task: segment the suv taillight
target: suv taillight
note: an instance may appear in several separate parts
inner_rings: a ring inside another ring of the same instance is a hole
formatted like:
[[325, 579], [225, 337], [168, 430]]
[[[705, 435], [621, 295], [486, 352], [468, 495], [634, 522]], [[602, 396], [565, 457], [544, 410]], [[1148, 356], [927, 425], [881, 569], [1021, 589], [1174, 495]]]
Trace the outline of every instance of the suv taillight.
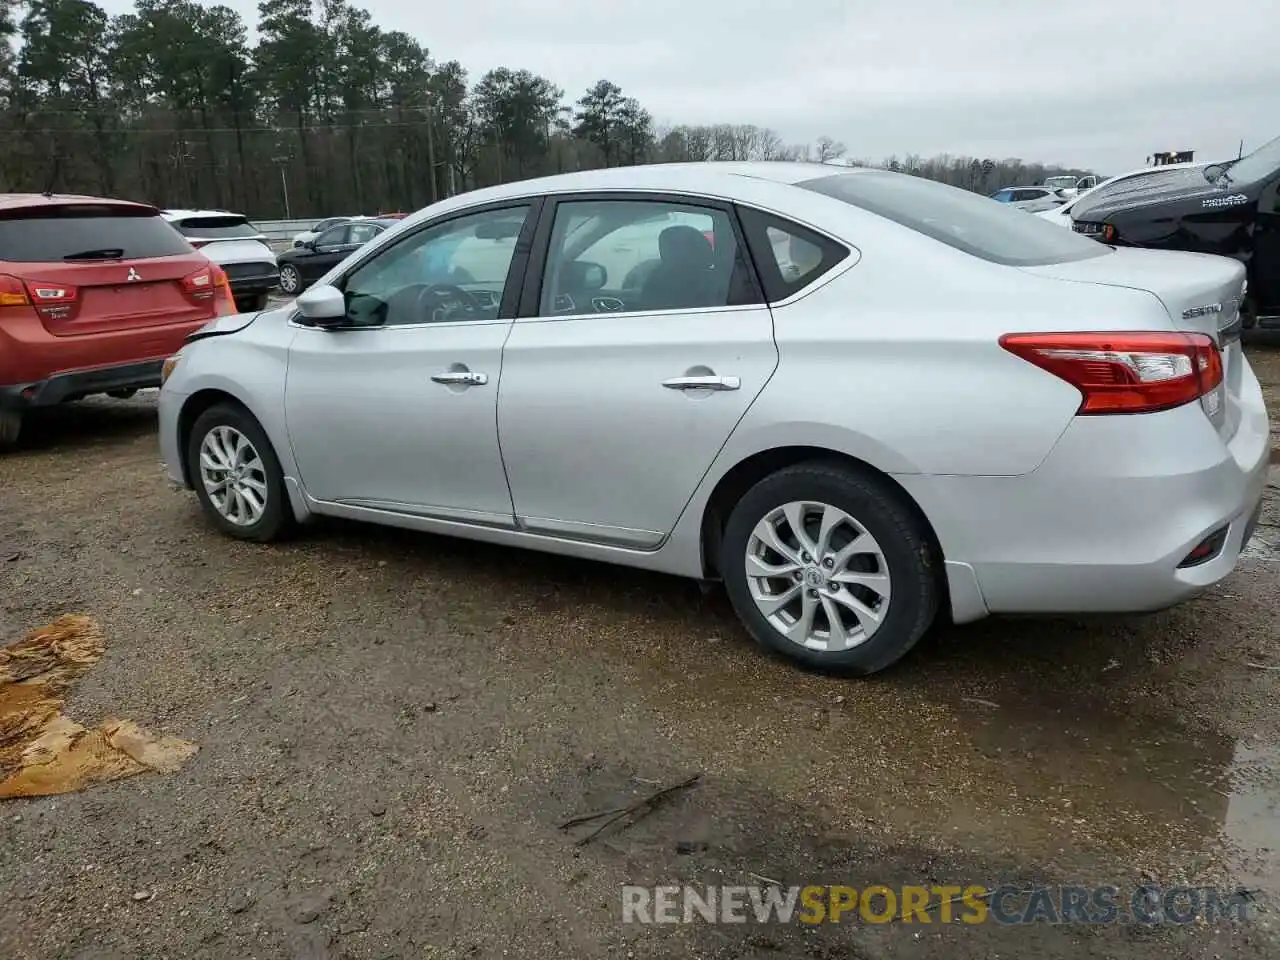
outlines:
[[181, 285], [184, 293], [196, 300], [207, 300], [214, 297], [216, 286], [213, 271], [216, 267], [206, 266], [182, 278]]
[[23, 283], [20, 279], [7, 275], [0, 274], [0, 307], [13, 306], [28, 306], [30, 301]]
[[999, 339], [1001, 347], [1075, 386], [1084, 395], [1078, 414], [1142, 413], [1170, 409], [1193, 401], [1215, 389], [1224, 380], [1221, 356], [1212, 338], [1203, 333], [1159, 332], [1106, 333], [1102, 332], [1006, 334]]
[[211, 264], [210, 271], [215, 291], [216, 313], [220, 315], [229, 315], [237, 312], [228, 277], [223, 268], [216, 264]]

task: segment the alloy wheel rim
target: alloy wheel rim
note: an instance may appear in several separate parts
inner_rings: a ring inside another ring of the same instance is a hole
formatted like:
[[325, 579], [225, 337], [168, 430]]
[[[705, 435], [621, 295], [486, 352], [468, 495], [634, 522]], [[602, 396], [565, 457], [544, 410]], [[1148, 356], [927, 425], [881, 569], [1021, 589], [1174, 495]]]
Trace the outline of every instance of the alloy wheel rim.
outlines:
[[744, 561], [749, 592], [761, 614], [783, 637], [805, 648], [826, 653], [852, 649], [866, 642], [877, 632], [889, 610], [891, 577], [881, 547], [865, 526], [844, 510], [818, 501], [793, 501], [772, 509], [756, 524], [749, 538]]
[[290, 267], [285, 267], [280, 274], [280, 283], [285, 292], [291, 293], [295, 291], [298, 283], [298, 278], [295, 270]]
[[234, 427], [224, 425], [211, 428], [202, 441], [199, 453], [199, 466], [202, 483], [213, 507], [226, 520], [238, 526], [252, 526], [262, 518], [268, 501], [268, 486], [265, 466], [259, 454], [246, 436]]

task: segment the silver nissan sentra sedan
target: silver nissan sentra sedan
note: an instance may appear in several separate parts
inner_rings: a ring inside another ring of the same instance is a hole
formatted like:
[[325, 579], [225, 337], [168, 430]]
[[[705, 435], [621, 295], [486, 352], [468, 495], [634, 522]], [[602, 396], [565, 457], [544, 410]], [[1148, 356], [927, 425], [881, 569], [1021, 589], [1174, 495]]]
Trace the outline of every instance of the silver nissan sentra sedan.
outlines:
[[265, 542], [318, 515], [357, 519], [722, 581], [747, 630], [764, 646], [817, 668], [868, 675], [902, 658], [941, 613], [960, 623], [995, 613], [1144, 611], [1176, 604], [1229, 574], [1256, 519], [1270, 449], [1263, 395], [1238, 341], [1245, 268], [1235, 261], [1200, 255], [1111, 248], [967, 192], [905, 175], [798, 163], [706, 163], [607, 169], [503, 185], [455, 197], [416, 213], [353, 254], [285, 307], [216, 319], [165, 365], [159, 437], [170, 478], [193, 489], [213, 523], [228, 535]]

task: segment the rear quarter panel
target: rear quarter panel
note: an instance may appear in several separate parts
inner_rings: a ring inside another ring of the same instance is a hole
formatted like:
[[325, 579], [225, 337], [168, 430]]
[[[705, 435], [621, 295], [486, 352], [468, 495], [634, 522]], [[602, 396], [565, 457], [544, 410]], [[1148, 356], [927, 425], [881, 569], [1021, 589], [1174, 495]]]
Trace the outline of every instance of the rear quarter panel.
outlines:
[[1074, 387], [1000, 348], [998, 338], [1006, 332], [1094, 329], [1170, 329], [1170, 319], [1158, 300], [1144, 291], [1047, 280], [970, 256], [867, 214], [851, 218], [840, 233], [857, 244], [862, 256], [852, 268], [797, 300], [774, 308], [775, 335], [780, 353], [780, 367], [728, 443], [717, 469], [771, 446], [801, 443], [829, 447], [863, 460], [887, 472], [1017, 476], [1032, 471], [1044, 460], [1079, 408], [1080, 394]]

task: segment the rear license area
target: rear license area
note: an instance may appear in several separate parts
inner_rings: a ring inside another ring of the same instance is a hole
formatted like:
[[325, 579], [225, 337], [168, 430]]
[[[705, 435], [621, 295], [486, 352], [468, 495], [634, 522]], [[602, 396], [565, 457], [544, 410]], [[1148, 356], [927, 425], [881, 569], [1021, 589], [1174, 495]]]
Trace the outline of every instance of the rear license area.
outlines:
[[80, 301], [73, 312], [62, 316], [45, 315], [45, 327], [56, 336], [79, 335], [194, 321], [213, 316], [212, 304], [194, 304], [182, 291], [177, 280], [89, 286], [79, 288]]

